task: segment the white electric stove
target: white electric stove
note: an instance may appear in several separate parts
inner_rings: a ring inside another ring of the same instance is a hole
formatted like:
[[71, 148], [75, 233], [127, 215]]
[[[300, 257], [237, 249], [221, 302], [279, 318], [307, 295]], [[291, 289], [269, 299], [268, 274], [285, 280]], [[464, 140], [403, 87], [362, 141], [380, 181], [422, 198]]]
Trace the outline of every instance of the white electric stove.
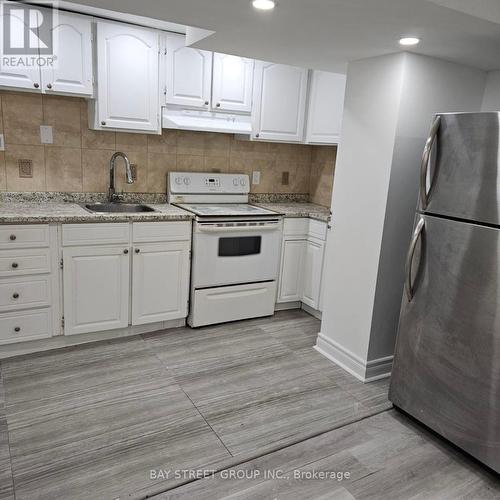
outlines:
[[250, 182], [247, 174], [215, 174], [170, 172], [168, 178], [168, 201], [196, 215], [193, 230], [191, 277], [191, 297], [188, 323], [194, 327], [274, 314], [282, 234], [282, 217], [274, 212], [248, 204]]

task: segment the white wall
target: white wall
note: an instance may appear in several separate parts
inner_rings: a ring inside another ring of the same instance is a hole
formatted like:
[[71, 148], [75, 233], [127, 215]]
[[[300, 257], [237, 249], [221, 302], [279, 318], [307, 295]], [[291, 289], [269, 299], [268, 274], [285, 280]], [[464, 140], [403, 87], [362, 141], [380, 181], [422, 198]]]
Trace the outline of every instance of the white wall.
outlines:
[[488, 73], [486, 84], [486, 86], [481, 109], [483, 111], [500, 111], [500, 71], [493, 71]]
[[332, 201], [333, 225], [326, 254], [328, 260], [322, 329], [318, 339], [318, 349], [363, 379], [385, 373], [389, 370], [395, 342], [404, 274], [404, 262], [412, 227], [418, 192], [418, 177], [421, 155], [433, 114], [442, 111], [476, 111], [480, 109], [486, 75], [482, 71], [424, 56], [403, 53], [353, 62], [348, 69], [345, 108], [341, 142], [337, 158], [334, 194]]
[[[361, 364], [367, 359], [375, 290], [390, 174], [397, 123], [403, 76], [403, 54], [397, 54], [353, 62], [348, 68], [341, 144], [337, 153], [334, 195], [332, 199], [332, 224], [325, 258], [327, 262], [322, 328], [318, 341], [318, 347], [324, 353], [331, 353], [331, 349], [339, 349], [334, 358], [347, 366], [351, 357]], [[340, 359], [343, 353], [346, 357], [345, 361]]]

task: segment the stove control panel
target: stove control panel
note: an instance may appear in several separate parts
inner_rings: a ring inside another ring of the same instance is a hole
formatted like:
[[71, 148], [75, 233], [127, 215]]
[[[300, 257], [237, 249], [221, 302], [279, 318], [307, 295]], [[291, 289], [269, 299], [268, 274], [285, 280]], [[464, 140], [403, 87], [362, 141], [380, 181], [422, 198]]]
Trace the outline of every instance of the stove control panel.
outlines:
[[208, 173], [178, 172], [169, 172], [168, 177], [168, 194], [183, 194], [187, 195], [196, 194], [248, 194], [250, 190], [250, 185], [249, 176], [245, 174], [230, 174]]

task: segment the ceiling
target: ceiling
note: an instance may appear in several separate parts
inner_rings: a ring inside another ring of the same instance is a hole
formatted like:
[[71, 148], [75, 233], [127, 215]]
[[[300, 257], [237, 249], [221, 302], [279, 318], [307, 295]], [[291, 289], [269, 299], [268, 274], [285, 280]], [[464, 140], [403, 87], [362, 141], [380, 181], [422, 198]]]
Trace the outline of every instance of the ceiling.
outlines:
[[500, 0], [277, 0], [278, 6], [271, 12], [255, 11], [248, 0], [68, 0], [65, 4], [82, 4], [211, 30], [216, 32], [194, 44], [201, 48], [312, 68], [336, 71], [343, 71], [349, 61], [401, 51], [397, 42], [401, 35], [414, 35], [422, 38], [421, 44], [411, 51], [454, 61], [486, 70], [500, 69]]

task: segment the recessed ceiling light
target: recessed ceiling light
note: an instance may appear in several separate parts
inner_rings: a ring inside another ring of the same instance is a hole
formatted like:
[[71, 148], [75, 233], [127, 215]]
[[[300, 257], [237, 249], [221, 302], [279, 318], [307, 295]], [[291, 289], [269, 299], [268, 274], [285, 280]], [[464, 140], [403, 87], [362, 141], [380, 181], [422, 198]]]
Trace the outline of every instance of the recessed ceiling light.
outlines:
[[400, 45], [406, 46], [410, 46], [417, 45], [420, 41], [420, 39], [415, 37], [404, 37], [399, 40]]
[[270, 10], [274, 9], [275, 5], [275, 1], [273, 0], [253, 0], [252, 3], [253, 7], [260, 10]]

